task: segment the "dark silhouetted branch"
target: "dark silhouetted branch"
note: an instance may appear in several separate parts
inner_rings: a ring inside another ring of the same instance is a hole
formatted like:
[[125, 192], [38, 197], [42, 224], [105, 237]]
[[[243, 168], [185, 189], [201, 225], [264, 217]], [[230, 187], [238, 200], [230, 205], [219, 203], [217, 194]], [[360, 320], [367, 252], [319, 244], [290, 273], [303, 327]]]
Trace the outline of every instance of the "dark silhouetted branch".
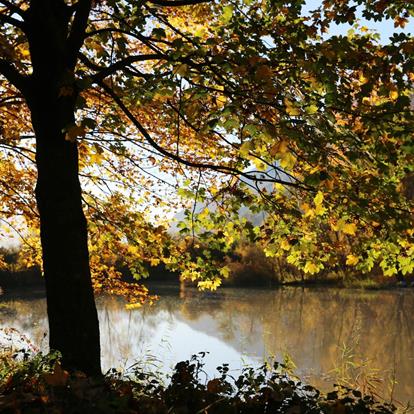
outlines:
[[26, 16], [25, 15], [25, 11], [23, 10], [15, 4], [8, 0], [0, 0], [0, 4], [4, 5], [6, 8], [10, 10], [13, 14], [17, 14], [22, 17]]
[[201, 163], [182, 158], [176, 154], [170, 152], [161, 146], [155, 141], [144, 127], [136, 118], [126, 106], [120, 97], [107, 85], [102, 82], [98, 82], [99, 86], [110, 96], [126, 116], [144, 137], [151, 146], [164, 156], [186, 166], [201, 169], [216, 171], [220, 173], [232, 175], [238, 177], [243, 177], [249, 180], [259, 182], [267, 182], [278, 183], [287, 186], [308, 190], [311, 190], [300, 183], [287, 181], [275, 178], [262, 178], [237, 169], [237, 168], [226, 165], [219, 165], [207, 163]]
[[10, 63], [5, 59], [0, 58], [0, 74], [4, 76], [7, 80], [21, 92], [24, 94], [26, 90], [27, 78], [18, 72], [18, 70]]
[[76, 10], [67, 44], [68, 52], [68, 63], [70, 67], [75, 67], [77, 58], [78, 58], [78, 53], [83, 43], [88, 22], [89, 15], [92, 5], [92, 0], [79, 0], [76, 4]]
[[3, 23], [9, 24], [24, 31], [25, 27], [24, 22], [15, 18], [12, 17], [4, 13], [4, 11], [0, 13], [0, 22]]
[[[132, 64], [138, 62], [146, 61], [151, 60], [159, 60], [168, 58], [162, 54], [151, 54], [134, 56], [130, 56], [115, 63], [107, 67], [102, 67], [93, 63], [85, 56], [81, 54], [79, 56], [81, 61], [89, 68], [98, 72], [94, 75], [90, 76], [90, 80], [94, 83], [98, 83], [107, 77], [119, 71], [123, 70]], [[135, 69], [133, 70], [136, 72], [135, 76], [147, 77], [148, 75], [144, 73], [141, 73]]]

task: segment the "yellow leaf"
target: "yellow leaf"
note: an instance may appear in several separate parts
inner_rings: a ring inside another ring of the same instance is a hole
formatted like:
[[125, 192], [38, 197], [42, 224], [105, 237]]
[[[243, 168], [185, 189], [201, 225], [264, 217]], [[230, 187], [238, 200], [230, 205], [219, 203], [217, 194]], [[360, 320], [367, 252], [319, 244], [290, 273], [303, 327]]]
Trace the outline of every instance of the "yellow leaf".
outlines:
[[221, 281], [220, 279], [217, 279], [213, 280], [200, 281], [197, 283], [197, 287], [201, 290], [209, 290], [213, 291], [217, 289], [217, 287], [219, 287], [221, 283]]
[[127, 310], [131, 310], [138, 309], [142, 307], [142, 304], [140, 303], [129, 303], [125, 305], [125, 307]]
[[337, 231], [341, 231], [346, 234], [353, 235], [355, 235], [357, 227], [355, 223], [347, 223], [345, 218], [342, 218], [338, 220], [336, 224], [331, 223], [331, 226], [332, 230]]
[[280, 243], [280, 247], [284, 250], [290, 250], [291, 246], [288, 240], [285, 239]]
[[398, 97], [399, 96], [398, 91], [394, 90], [391, 90], [389, 94], [389, 98], [392, 100], [396, 100]]
[[330, 179], [332, 180], [325, 180], [324, 185], [325, 183], [325, 185], [329, 190], [333, 190], [334, 188], [335, 183], [334, 180]]
[[306, 262], [306, 264], [303, 270], [304, 270], [305, 273], [314, 274], [318, 272], [319, 271], [319, 267], [315, 264], [311, 262]]
[[222, 21], [225, 23], [229, 23], [232, 18], [234, 10], [234, 8], [232, 5], [228, 5], [228, 6], [223, 7], [223, 13], [221, 17]]
[[183, 77], [184, 77], [188, 74], [189, 68], [187, 64], [182, 64], [176, 68], [175, 73]]
[[271, 156], [275, 156], [279, 154], [284, 154], [287, 152], [288, 148], [288, 143], [286, 140], [282, 140], [278, 142], [277, 142], [270, 148], [269, 152]]
[[346, 223], [348, 224], [344, 224], [342, 230], [345, 234], [354, 235], [356, 234], [356, 230], [357, 228], [355, 223]]
[[286, 109], [287, 114], [291, 116], [296, 116], [300, 115], [300, 110], [298, 108], [292, 107], [290, 107]]
[[222, 107], [226, 104], [227, 100], [227, 98], [223, 95], [221, 95], [216, 98], [216, 102], [218, 107]]
[[288, 152], [288, 153], [283, 154], [283, 156], [280, 162], [281, 167], [285, 169], [291, 170], [294, 166], [296, 162], [296, 157], [292, 154]]
[[26, 58], [30, 56], [30, 51], [28, 49], [24, 48], [25, 49], [21, 49], [21, 52], [22, 56]]
[[353, 266], [357, 264], [359, 262], [359, 258], [358, 257], [351, 254], [350, 253], [347, 257], [346, 264], [349, 265]]
[[317, 216], [322, 215], [326, 212], [326, 207], [325, 209], [322, 205], [324, 198], [323, 193], [320, 191], [318, 191], [318, 192], [314, 199], [315, 207], [314, 211]]
[[252, 147], [252, 145], [251, 141], [246, 141], [241, 145], [239, 151], [240, 149], [240, 154], [242, 157], [246, 157], [247, 156], [249, 152]]
[[285, 154], [287, 152], [288, 148], [288, 142], [285, 140], [283, 140], [279, 142], [278, 151], [278, 153], [283, 154]]
[[314, 202], [316, 206], [321, 205], [324, 199], [324, 196], [322, 192], [320, 191], [318, 191], [318, 192], [314, 199]]
[[210, 190], [210, 191], [213, 196], [217, 194], [219, 190], [218, 189], [215, 185], [212, 185], [209, 190]]
[[296, 116], [300, 114], [300, 112], [299, 108], [296, 107], [293, 102], [286, 98], [284, 99], [284, 103], [286, 107], [286, 113], [291, 116]]
[[317, 111], [318, 113], [318, 107], [315, 105], [313, 104], [306, 107], [306, 113], [311, 114], [311, 115], [316, 113]]
[[334, 231], [338, 231], [342, 230], [342, 228], [345, 222], [342, 218], [335, 223], [331, 223], [331, 229]]
[[202, 210], [198, 215], [198, 219], [201, 220], [205, 219], [209, 214], [209, 212], [210, 212], [208, 208], [206, 208]]
[[361, 84], [364, 84], [368, 82], [368, 80], [364, 75], [362, 72], [359, 77], [359, 80]]
[[310, 207], [308, 203], [303, 203], [301, 206], [305, 214], [303, 215], [306, 217], [313, 217], [315, 214], [314, 210]]
[[258, 171], [266, 171], [268, 167], [267, 166], [264, 162], [257, 158], [255, 158], [254, 157], [253, 162], [255, 166]]
[[92, 153], [89, 158], [90, 158], [91, 163], [94, 163], [100, 165], [104, 159], [103, 155], [101, 153], [95, 152], [97, 153]]
[[228, 278], [230, 274], [230, 270], [228, 266], [225, 266], [220, 269], [220, 273], [224, 278]]
[[314, 210], [316, 215], [318, 216], [322, 215], [327, 211], [326, 208], [325, 208], [321, 205], [317, 205]]

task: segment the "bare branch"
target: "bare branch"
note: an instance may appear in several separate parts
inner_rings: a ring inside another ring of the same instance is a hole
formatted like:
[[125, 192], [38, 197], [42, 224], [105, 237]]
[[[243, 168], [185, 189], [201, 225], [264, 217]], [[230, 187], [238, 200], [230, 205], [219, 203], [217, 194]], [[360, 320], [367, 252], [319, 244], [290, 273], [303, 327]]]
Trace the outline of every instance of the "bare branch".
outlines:
[[[158, 42], [162, 41], [158, 39], [156, 40], [142, 35], [142, 34], [135, 32], [131, 29], [132, 30], [128, 30], [117, 28], [108, 27], [94, 30], [85, 33], [85, 39], [103, 33], [120, 33], [131, 37], [136, 39], [140, 41], [147, 46], [156, 53], [160, 53], [163, 51], [152, 43], [154, 42]], [[165, 41], [163, 42], [169, 45], [169, 42]]]
[[36, 252], [36, 248], [32, 245], [31, 245], [23, 234], [14, 226], [8, 221], [2, 218], [0, 218], [0, 222], [1, 221], [11, 228], [18, 236], [22, 241], [25, 244], [31, 249], [35, 252]]
[[4, 23], [9, 24], [24, 31], [25, 27], [24, 22], [10, 16], [4, 13], [4, 9], [3, 12], [0, 12], [0, 22]]
[[219, 165], [207, 163], [201, 163], [188, 160], [166, 150], [157, 143], [143, 126], [130, 111], [123, 102], [121, 98], [107, 85], [102, 82], [98, 82], [99, 86], [113, 99], [118, 106], [132, 123], [144, 137], [150, 145], [154, 148], [161, 154], [168, 158], [178, 162], [179, 163], [193, 168], [211, 170], [240, 177], [240, 176], [253, 181], [278, 183], [287, 186], [299, 188], [310, 191], [310, 189], [300, 183], [287, 181], [275, 178], [261, 178], [251, 174], [238, 170], [237, 168], [226, 165]]
[[68, 61], [69, 67], [74, 68], [78, 57], [78, 53], [83, 43], [88, 22], [89, 14], [91, 10], [92, 4], [92, 0], [79, 0], [76, 4], [76, 11], [67, 43], [68, 53]]
[[18, 14], [19, 16], [24, 17], [25, 15], [25, 11], [23, 10], [15, 4], [8, 0], [0, 0], [0, 4], [2, 4], [7, 8], [14, 14]]
[[14, 86], [21, 92], [24, 94], [26, 90], [27, 81], [27, 77], [23, 76], [14, 66], [5, 59], [0, 58], [0, 75], [2, 75]]
[[[102, 67], [91, 62], [87, 57], [82, 54], [79, 54], [81, 61], [92, 70], [98, 71], [99, 72], [90, 77], [91, 81], [95, 83], [99, 83], [101, 81], [105, 78], [121, 70], [123, 70], [129, 66], [133, 63], [151, 60], [157, 60], [166, 59], [167, 57], [160, 53], [158, 54], [151, 54], [134, 56], [130, 56], [115, 63], [107, 67]], [[146, 77], [146, 74], [140, 72], [135, 70], [137, 76]]]

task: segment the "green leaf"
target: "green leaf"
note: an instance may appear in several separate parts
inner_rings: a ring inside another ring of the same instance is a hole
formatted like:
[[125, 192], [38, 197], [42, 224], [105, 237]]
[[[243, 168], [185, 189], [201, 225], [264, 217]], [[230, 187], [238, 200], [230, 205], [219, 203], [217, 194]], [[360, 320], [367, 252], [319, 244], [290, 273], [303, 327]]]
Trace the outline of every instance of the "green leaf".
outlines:
[[229, 23], [229, 22], [232, 18], [234, 10], [234, 7], [230, 5], [223, 7], [222, 20], [225, 23]]

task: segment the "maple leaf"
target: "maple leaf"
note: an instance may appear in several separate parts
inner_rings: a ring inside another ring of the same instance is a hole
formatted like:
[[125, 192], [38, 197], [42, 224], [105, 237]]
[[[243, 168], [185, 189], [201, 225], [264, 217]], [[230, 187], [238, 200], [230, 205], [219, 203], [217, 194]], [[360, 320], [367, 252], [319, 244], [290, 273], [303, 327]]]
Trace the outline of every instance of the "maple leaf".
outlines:
[[347, 265], [355, 266], [359, 261], [359, 259], [358, 257], [351, 254], [350, 253], [347, 257], [346, 262]]
[[79, 136], [84, 136], [85, 134], [85, 127], [81, 125], [73, 125], [66, 129], [65, 138], [65, 140], [74, 143]]

